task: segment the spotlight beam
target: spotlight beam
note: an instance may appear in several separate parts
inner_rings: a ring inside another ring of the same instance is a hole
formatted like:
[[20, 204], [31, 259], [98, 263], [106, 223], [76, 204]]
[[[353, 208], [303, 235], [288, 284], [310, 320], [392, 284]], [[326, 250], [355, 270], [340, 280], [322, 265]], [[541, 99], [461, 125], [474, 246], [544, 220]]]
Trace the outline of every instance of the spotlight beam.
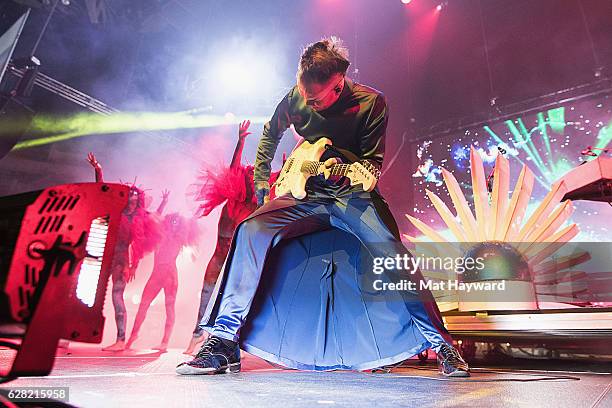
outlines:
[[[90, 113], [82, 113], [71, 117], [61, 118], [45, 116], [36, 117], [32, 122], [31, 131], [36, 134], [55, 134], [55, 135], [22, 141], [14, 146], [13, 150], [19, 150], [91, 135], [101, 135], [121, 133], [142, 132], [183, 129], [206, 128], [230, 124], [236, 124], [240, 122], [239, 118], [216, 115], [192, 115], [183, 112], [179, 113], [140, 113], [136, 114], [118, 113], [106, 116]], [[252, 117], [251, 123], [263, 124], [268, 121], [268, 117]]]

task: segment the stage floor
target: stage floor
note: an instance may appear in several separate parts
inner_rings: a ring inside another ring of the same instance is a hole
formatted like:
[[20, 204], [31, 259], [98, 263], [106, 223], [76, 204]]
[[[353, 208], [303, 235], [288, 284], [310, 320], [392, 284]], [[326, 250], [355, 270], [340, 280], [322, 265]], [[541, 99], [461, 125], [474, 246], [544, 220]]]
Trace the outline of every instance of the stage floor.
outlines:
[[69, 387], [70, 403], [82, 407], [280, 407], [344, 406], [353, 407], [408, 406], [431, 407], [564, 407], [612, 407], [612, 377], [609, 365], [553, 364], [547, 361], [515, 362], [513, 366], [475, 368], [470, 379], [448, 379], [439, 376], [432, 361], [424, 367], [415, 360], [405, 368], [398, 368], [389, 373], [341, 372], [314, 373], [279, 369], [253, 356], [243, 355], [243, 369], [241, 373], [210, 376], [180, 376], [175, 374], [174, 367], [187, 358], [179, 349], [162, 354], [146, 351], [118, 353], [105, 353], [96, 348], [72, 346], [58, 354], [53, 372], [47, 377], [22, 378], [1, 387], [38, 386], [56, 386]]

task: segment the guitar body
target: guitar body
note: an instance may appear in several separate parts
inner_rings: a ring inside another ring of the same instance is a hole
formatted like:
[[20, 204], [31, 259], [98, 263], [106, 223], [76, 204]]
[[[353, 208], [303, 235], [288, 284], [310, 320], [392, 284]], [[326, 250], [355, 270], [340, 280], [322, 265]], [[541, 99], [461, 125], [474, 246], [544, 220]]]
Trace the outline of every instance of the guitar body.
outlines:
[[325, 150], [325, 146], [332, 144], [330, 140], [326, 138], [322, 138], [313, 143], [303, 141], [295, 148], [284, 164], [278, 178], [275, 183], [275, 194], [277, 197], [289, 194], [298, 199], [302, 199], [306, 197], [306, 182], [312, 175], [302, 170], [303, 164], [309, 162], [318, 162]]

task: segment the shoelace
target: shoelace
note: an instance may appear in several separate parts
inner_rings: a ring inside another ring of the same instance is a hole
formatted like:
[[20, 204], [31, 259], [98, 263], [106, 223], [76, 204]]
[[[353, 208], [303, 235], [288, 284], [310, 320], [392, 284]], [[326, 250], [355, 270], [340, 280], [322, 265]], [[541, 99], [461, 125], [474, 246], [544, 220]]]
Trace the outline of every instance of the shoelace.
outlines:
[[212, 352], [213, 348], [217, 346], [221, 343], [221, 339], [214, 337], [210, 337], [212, 338], [209, 338], [196, 355], [196, 358], [203, 358], [209, 356]]
[[445, 358], [447, 362], [453, 365], [461, 365], [465, 364], [465, 363], [460, 355], [456, 349], [452, 347], [444, 345], [440, 350], [442, 354]]

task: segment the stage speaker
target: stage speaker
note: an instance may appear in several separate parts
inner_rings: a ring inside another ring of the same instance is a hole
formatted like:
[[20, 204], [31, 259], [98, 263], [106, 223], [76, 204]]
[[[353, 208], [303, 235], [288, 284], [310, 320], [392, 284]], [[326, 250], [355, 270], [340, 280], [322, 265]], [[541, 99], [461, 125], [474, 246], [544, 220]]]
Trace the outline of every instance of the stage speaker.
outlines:
[[46, 375], [51, 371], [59, 338], [75, 341], [97, 343], [101, 342], [104, 324], [103, 307], [121, 214], [127, 203], [129, 186], [118, 184], [96, 183], [58, 185], [43, 190], [0, 198], [0, 337], [22, 339], [14, 345], [18, 351], [9, 373], [2, 377], [37, 376]]

